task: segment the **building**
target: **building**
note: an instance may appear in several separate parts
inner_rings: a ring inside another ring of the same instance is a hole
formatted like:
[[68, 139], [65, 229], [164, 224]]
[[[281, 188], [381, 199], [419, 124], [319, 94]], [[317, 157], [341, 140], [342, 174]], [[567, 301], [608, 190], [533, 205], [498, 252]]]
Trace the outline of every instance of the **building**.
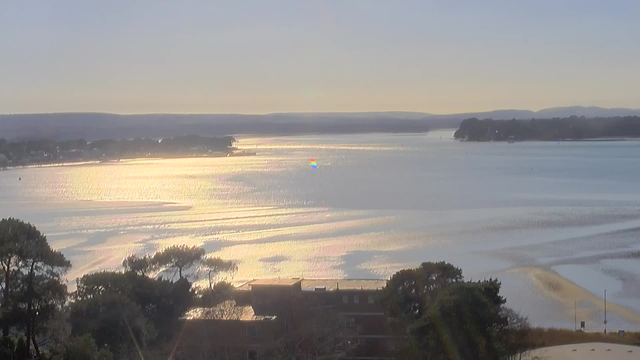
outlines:
[[190, 346], [202, 346], [202, 342], [215, 337], [216, 346], [208, 346], [210, 354], [232, 354], [239, 359], [262, 359], [277, 358], [284, 354], [298, 354], [300, 359], [392, 359], [396, 341], [404, 332], [390, 325], [378, 301], [381, 289], [386, 285], [386, 280], [324, 279], [294, 279], [260, 279], [247, 282], [237, 287], [234, 292], [234, 301], [226, 302], [213, 309], [194, 310], [184, 324], [188, 333], [201, 335], [199, 342]]
[[228, 300], [212, 308], [196, 308], [186, 314], [182, 324], [183, 327], [174, 358], [177, 360], [184, 359], [231, 359], [254, 360], [268, 358], [273, 354], [273, 346], [278, 342], [276, 337], [280, 333], [278, 320], [276, 316], [266, 316], [256, 315], [251, 306], [238, 305], [234, 300]]

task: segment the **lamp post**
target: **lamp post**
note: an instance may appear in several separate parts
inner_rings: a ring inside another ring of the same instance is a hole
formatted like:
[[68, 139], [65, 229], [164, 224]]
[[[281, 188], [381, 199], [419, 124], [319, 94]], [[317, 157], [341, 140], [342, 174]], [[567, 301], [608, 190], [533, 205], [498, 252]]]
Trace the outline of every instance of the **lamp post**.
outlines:
[[607, 332], [607, 310], [606, 293], [606, 288], [604, 291], [604, 332], [605, 336]]

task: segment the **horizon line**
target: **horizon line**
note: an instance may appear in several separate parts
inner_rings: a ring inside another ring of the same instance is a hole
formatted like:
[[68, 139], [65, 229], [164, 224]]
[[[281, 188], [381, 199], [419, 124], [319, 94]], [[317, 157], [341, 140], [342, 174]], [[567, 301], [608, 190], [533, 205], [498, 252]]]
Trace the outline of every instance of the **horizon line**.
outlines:
[[427, 116], [445, 116], [503, 111], [527, 111], [535, 113], [543, 110], [577, 108], [596, 108], [606, 110], [623, 110], [640, 111], [640, 108], [620, 107], [603, 107], [595, 105], [568, 105], [566, 106], [560, 106], [540, 108], [536, 110], [512, 108], [503, 108], [488, 110], [480, 110], [463, 112], [445, 113], [436, 113], [421, 111], [397, 110], [393, 110], [331, 111], [285, 111], [264, 113], [220, 112], [219, 113], [213, 112], [192, 113], [188, 112], [151, 112], [129, 113], [122, 113], [103, 111], [67, 111], [45, 112], [23, 113], [0, 113], [0, 116], [33, 115], [48, 115], [71, 114], [96, 114], [120, 116], [136, 116], [145, 115], [149, 116], [160, 115], [226, 115], [249, 116], [289, 115], [296, 114], [303, 115], [326, 114], [358, 114], [371, 113], [375, 114], [394, 113], [404, 113], [423, 114]]

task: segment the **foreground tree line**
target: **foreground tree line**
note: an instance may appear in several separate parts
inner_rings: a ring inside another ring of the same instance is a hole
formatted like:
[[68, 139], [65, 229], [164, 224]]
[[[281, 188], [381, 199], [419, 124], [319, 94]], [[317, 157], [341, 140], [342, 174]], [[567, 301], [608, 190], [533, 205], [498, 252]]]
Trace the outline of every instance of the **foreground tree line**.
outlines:
[[553, 141], [571, 139], [615, 138], [626, 137], [640, 137], [640, 117], [636, 116], [616, 117], [606, 117], [589, 118], [573, 116], [566, 118], [519, 120], [495, 120], [487, 119], [481, 120], [474, 118], [463, 120], [459, 128], [454, 134], [454, 138], [471, 141], [494, 141], [517, 140], [540, 140]]
[[[31, 359], [90, 360], [146, 358], [167, 358], [179, 330], [178, 321], [191, 307], [211, 307], [230, 299], [232, 286], [224, 282], [214, 283], [218, 273], [237, 271], [236, 263], [206, 256], [204, 249], [182, 245], [169, 247], [150, 256], [130, 256], [123, 260], [123, 271], [104, 271], [85, 275], [77, 280], [77, 289], [69, 294], [63, 277], [72, 265], [63, 255], [50, 247], [45, 237], [32, 225], [11, 218], [0, 220], [0, 271], [2, 288], [0, 322], [2, 329], [0, 344], [0, 359], [14, 360]], [[424, 263], [418, 268], [399, 271], [390, 279], [379, 300], [392, 324], [406, 330], [406, 337], [397, 346], [397, 359], [502, 359], [517, 358], [532, 345], [528, 341], [529, 325], [525, 319], [504, 306], [505, 300], [500, 294], [500, 282], [494, 279], [479, 281], [465, 281], [461, 270], [448, 263]], [[197, 290], [192, 283], [199, 278], [205, 279], [206, 286]], [[294, 358], [295, 354], [282, 353], [282, 358]]]
[[[147, 257], [130, 256], [123, 261], [124, 271], [104, 271], [85, 275], [77, 280], [77, 290], [69, 294], [63, 277], [71, 267], [70, 262], [59, 252], [52, 249], [44, 236], [32, 225], [16, 219], [0, 219], [0, 270], [2, 293], [0, 300], [2, 336], [0, 340], [0, 360], [40, 359], [91, 360], [126, 359], [140, 351], [162, 346], [174, 337], [179, 318], [192, 306], [208, 306], [228, 298], [232, 286], [227, 283], [213, 283], [219, 272], [233, 272], [237, 269], [235, 263], [217, 258], [206, 258], [204, 249], [182, 245], [172, 246]], [[195, 290], [192, 281], [203, 275], [208, 279], [208, 288]]]
[[236, 140], [232, 136], [218, 137], [205, 137], [194, 135], [188, 135], [162, 139], [141, 138], [117, 140], [107, 139], [88, 142], [82, 139], [65, 141], [55, 141], [43, 139], [37, 140], [25, 140], [9, 141], [0, 137], [0, 169], [12, 166], [20, 166], [61, 162], [82, 161], [153, 155], [154, 156], [179, 155], [193, 154], [198, 155], [213, 152], [230, 152]]
[[528, 336], [530, 329], [527, 319], [505, 306], [506, 299], [499, 295], [501, 284], [496, 278], [480, 281], [465, 281], [461, 269], [444, 262], [425, 262], [419, 268], [402, 270], [394, 274], [384, 289], [381, 301], [387, 316], [398, 321], [406, 330], [408, 336], [397, 350], [397, 359], [427, 359], [431, 360], [476, 359], [519, 359], [530, 347]]

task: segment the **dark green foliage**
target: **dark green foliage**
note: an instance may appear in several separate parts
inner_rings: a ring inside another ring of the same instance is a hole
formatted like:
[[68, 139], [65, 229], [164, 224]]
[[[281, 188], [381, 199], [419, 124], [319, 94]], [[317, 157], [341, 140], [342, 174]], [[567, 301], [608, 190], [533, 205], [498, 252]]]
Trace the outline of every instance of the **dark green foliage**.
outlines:
[[493, 120], [489, 119], [481, 120], [474, 118], [464, 120], [453, 136], [457, 139], [465, 139], [471, 141], [535, 140], [550, 140], [579, 139], [611, 137], [640, 137], [640, 117], [635, 116], [600, 118], [589, 118], [573, 116], [566, 118], [519, 120]]
[[25, 359], [29, 358], [29, 349], [28, 349], [26, 340], [24, 337], [20, 337], [17, 342], [16, 344], [15, 351], [15, 357], [18, 359]]
[[504, 332], [505, 350], [511, 359], [521, 359], [521, 354], [534, 348], [535, 346], [531, 337], [531, 328], [527, 318], [522, 316], [510, 308], [503, 307], [502, 309], [501, 316], [505, 318], [508, 325]]
[[[32, 225], [16, 219], [1, 219], [0, 224], [0, 320], [4, 336], [0, 340], [0, 359], [17, 360], [32, 358], [109, 360], [113, 358], [126, 359], [151, 345], [162, 346], [172, 339], [179, 329], [178, 320], [194, 303], [194, 291], [187, 277], [204, 256], [204, 250], [198, 247], [172, 246], [151, 257], [129, 257], [123, 261], [126, 272], [100, 272], [86, 275], [77, 280], [77, 290], [73, 293], [71, 305], [66, 304], [68, 296], [63, 277], [71, 263], [59, 252], [52, 250], [45, 237]], [[213, 279], [218, 272], [235, 271], [235, 263], [217, 258], [210, 258], [201, 267]], [[220, 283], [209, 288], [205, 298], [208, 303], [218, 303], [231, 298], [232, 285]], [[174, 271], [179, 275], [177, 281], [162, 278], [156, 279], [147, 276], [155, 267], [163, 271]]]
[[76, 284], [77, 288], [74, 294], [75, 300], [84, 300], [93, 298], [101, 295], [110, 293], [127, 294], [132, 290], [132, 283], [127, 280], [128, 277], [133, 277], [126, 273], [106, 271], [87, 274], [76, 280]]
[[123, 260], [122, 264], [125, 270], [126, 271], [130, 271], [143, 276], [147, 274], [152, 269], [152, 265], [151, 258], [148, 256], [139, 257], [135, 255], [131, 255]]
[[2, 336], [0, 339], [0, 359], [14, 360], [17, 359], [15, 348], [16, 348], [15, 343], [11, 337], [7, 336]]
[[3, 336], [8, 337], [11, 327], [25, 332], [25, 338], [20, 349], [22, 357], [29, 357], [31, 353], [32, 344], [36, 355], [40, 355], [39, 345], [35, 338], [39, 337], [42, 341], [45, 330], [44, 325], [66, 301], [67, 290], [62, 277], [71, 266], [70, 262], [59, 252], [51, 249], [46, 238], [32, 225], [16, 219], [9, 218], [0, 220], [0, 281], [3, 290], [1, 299], [2, 305], [0, 319], [2, 323]]
[[402, 270], [395, 274], [384, 289], [381, 303], [388, 315], [399, 320], [407, 330], [409, 337], [397, 346], [397, 357], [405, 359], [454, 360], [462, 359], [473, 360], [506, 359], [521, 353], [529, 348], [527, 337], [529, 327], [526, 319], [509, 309], [504, 308], [505, 300], [500, 294], [500, 282], [496, 279], [492, 279], [474, 282], [463, 282], [462, 270], [444, 262], [433, 263], [422, 263], [419, 268]]
[[409, 322], [415, 321], [421, 317], [428, 301], [435, 295], [438, 290], [452, 284], [463, 280], [461, 269], [444, 262], [424, 262], [419, 268], [402, 270], [394, 274], [383, 291], [382, 299], [382, 303], [392, 317], [399, 317]]
[[50, 277], [41, 275], [36, 275], [32, 280], [26, 279], [16, 292], [17, 307], [12, 312], [22, 317], [23, 321], [17, 324], [16, 328], [23, 330], [28, 335], [25, 340], [32, 344], [37, 356], [40, 352], [39, 346], [51, 342], [50, 336], [58, 336], [58, 334], [50, 334], [49, 323], [61, 311], [67, 300], [68, 295], [66, 285], [62, 284], [60, 279]]
[[232, 261], [227, 261], [222, 259], [218, 257], [213, 257], [209, 258], [206, 258], [201, 261], [201, 271], [205, 273], [207, 277], [210, 289], [212, 289], [215, 277], [218, 273], [223, 272], [233, 272], [237, 271], [237, 264]]
[[433, 302], [429, 304], [423, 317], [411, 328], [410, 333], [415, 340], [422, 357], [435, 360], [463, 359], [470, 360], [479, 359], [488, 360], [501, 359], [506, 353], [506, 339], [501, 336], [507, 325], [506, 318], [500, 316], [500, 305], [492, 303], [491, 299], [486, 297], [481, 283], [469, 283], [461, 282], [441, 291]]
[[[149, 345], [162, 345], [172, 338], [179, 328], [178, 319], [194, 304], [194, 294], [185, 272], [195, 267], [204, 255], [204, 249], [179, 245], [164, 249], [153, 256], [141, 258], [134, 256], [126, 258], [123, 262], [126, 272], [102, 272], [86, 275], [77, 280], [77, 290], [74, 294], [74, 301], [71, 305], [71, 321], [74, 335], [89, 333], [100, 344], [106, 344], [117, 359], [133, 352], [137, 346], [143, 349]], [[205, 298], [209, 301], [217, 301], [230, 298], [230, 285], [218, 284], [212, 288]], [[208, 262], [207, 270], [214, 271], [235, 270], [235, 264], [221, 260]], [[146, 276], [148, 272], [157, 269], [164, 273], [172, 271], [178, 275], [177, 281], [160, 278], [156, 279]]]
[[73, 335], [80, 335], [89, 334], [100, 344], [108, 347], [117, 358], [121, 358], [135, 351], [138, 346], [145, 347], [147, 343], [156, 339], [157, 335], [155, 328], [144, 316], [140, 306], [123, 295], [114, 293], [106, 293], [89, 299], [76, 301], [72, 304], [70, 318]]
[[64, 345], [60, 358], [63, 360], [112, 360], [113, 356], [109, 350], [105, 348], [99, 349], [94, 339], [89, 334], [72, 338]]
[[14, 360], [16, 357], [15, 348], [15, 344], [12, 338], [8, 336], [3, 336], [1, 337], [0, 338], [0, 359]]
[[232, 299], [232, 292], [234, 288], [230, 283], [224, 282], [217, 282], [213, 287], [209, 289], [203, 290], [200, 296], [200, 302], [199, 306], [204, 307], [212, 307], [224, 301]]
[[[156, 340], [160, 341], [168, 339], [173, 335], [179, 317], [183, 315], [193, 303], [193, 294], [190, 283], [184, 279], [173, 282], [161, 279], [154, 279], [130, 272], [126, 273], [116, 272], [100, 272], [86, 275], [77, 280], [77, 290], [75, 294], [75, 301], [72, 305], [73, 314], [83, 313], [85, 306], [92, 304], [99, 304], [104, 301], [112, 301], [110, 296], [118, 295], [140, 308], [140, 315], [153, 326], [153, 332], [158, 334], [152, 339], [147, 337], [145, 342]], [[79, 317], [79, 322], [84, 321]], [[74, 332], [78, 329], [74, 326]]]
[[151, 260], [152, 264], [158, 268], [168, 272], [173, 271], [174, 275], [177, 272], [179, 279], [183, 279], [184, 272], [191, 269], [205, 256], [205, 250], [197, 246], [177, 245], [173, 245], [155, 254]]

